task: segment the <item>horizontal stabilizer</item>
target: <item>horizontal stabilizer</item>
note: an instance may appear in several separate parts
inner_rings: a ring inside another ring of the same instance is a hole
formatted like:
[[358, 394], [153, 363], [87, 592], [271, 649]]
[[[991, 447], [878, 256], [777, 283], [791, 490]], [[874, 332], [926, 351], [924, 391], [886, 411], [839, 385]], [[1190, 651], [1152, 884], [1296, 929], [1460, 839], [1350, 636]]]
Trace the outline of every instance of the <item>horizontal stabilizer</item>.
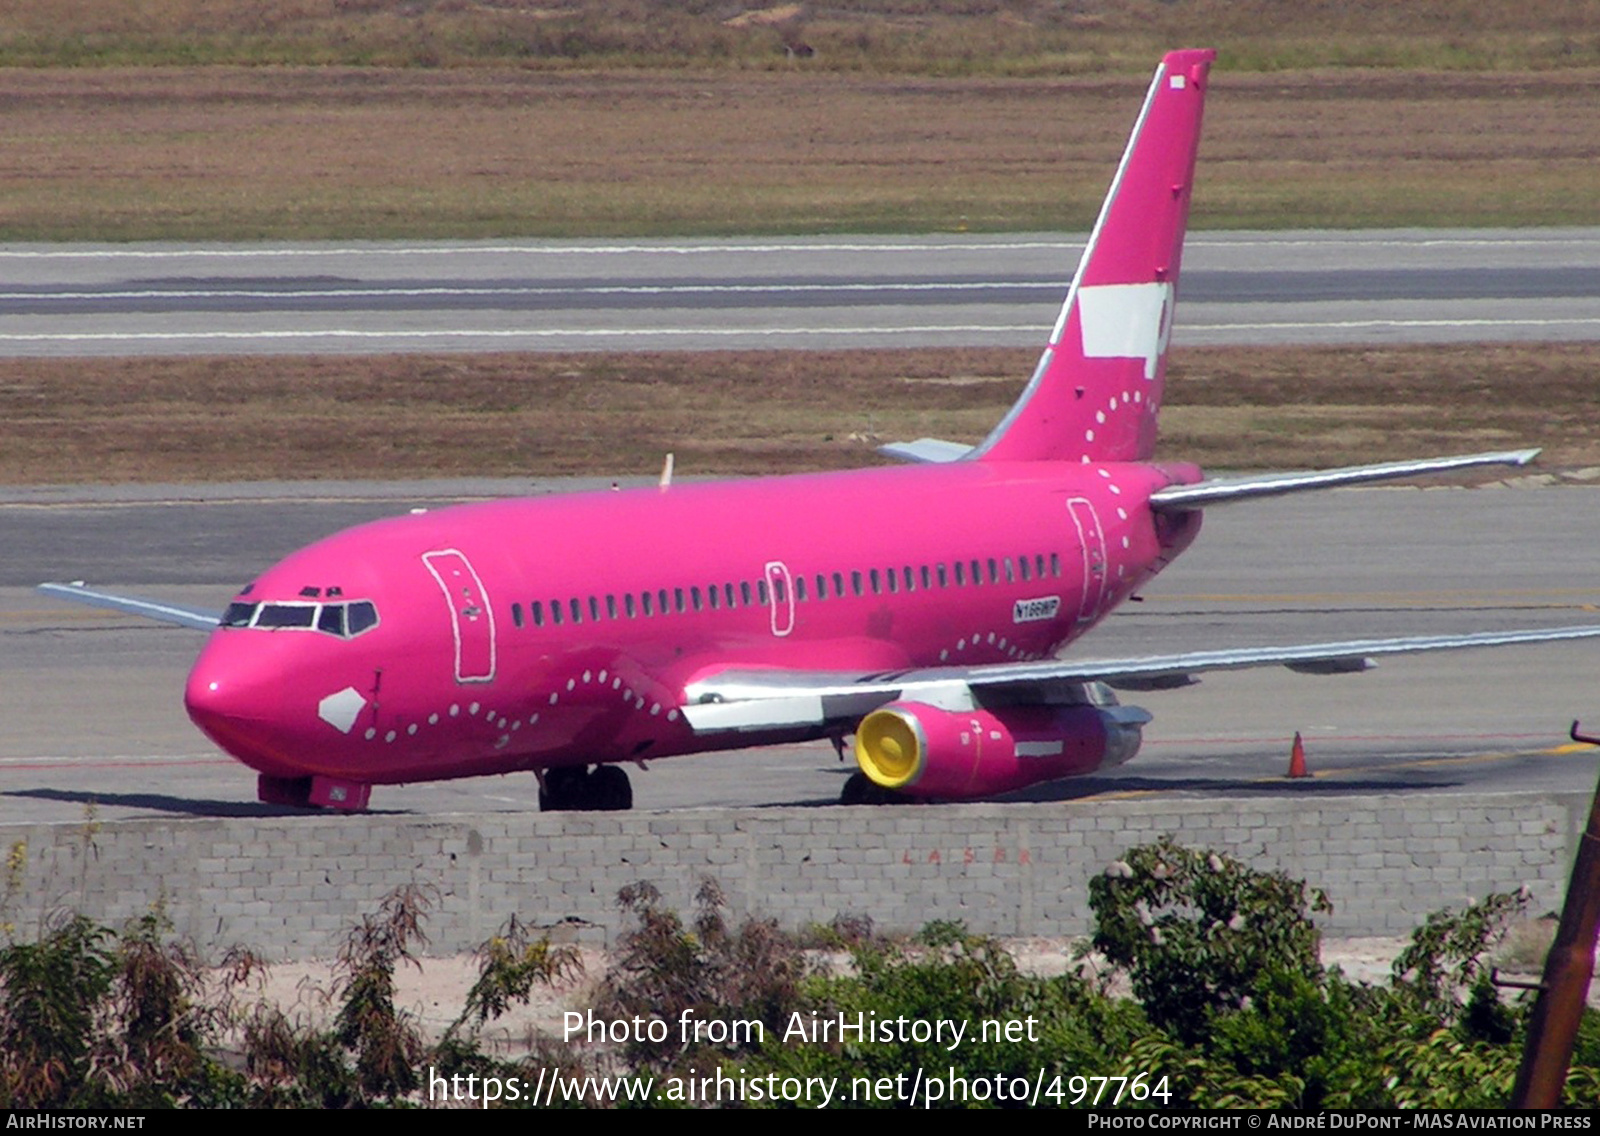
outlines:
[[1150, 499], [1151, 508], [1161, 512], [1189, 511], [1214, 505], [1309, 490], [1361, 484], [1448, 472], [1488, 465], [1524, 466], [1533, 461], [1540, 451], [1528, 449], [1386, 463], [1318, 471], [1306, 471], [1211, 479], [1188, 485], [1175, 485], [1155, 492]]
[[37, 590], [44, 594], [91, 606], [149, 618], [198, 630], [209, 631], [217, 627], [223, 613], [215, 610], [96, 591], [79, 582], [69, 584], [47, 583], [39, 584]]
[[971, 453], [973, 447], [965, 444], [930, 438], [923, 438], [912, 442], [892, 443], [878, 447], [878, 452], [886, 456], [913, 463], [946, 463], [961, 460]]

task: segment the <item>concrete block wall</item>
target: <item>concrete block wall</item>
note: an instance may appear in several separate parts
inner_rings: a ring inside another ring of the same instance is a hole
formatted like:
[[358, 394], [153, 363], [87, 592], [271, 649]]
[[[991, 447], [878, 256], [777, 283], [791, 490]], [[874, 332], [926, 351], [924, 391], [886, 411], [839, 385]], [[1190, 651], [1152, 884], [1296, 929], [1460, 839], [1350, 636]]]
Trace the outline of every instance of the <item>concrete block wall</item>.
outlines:
[[21, 883], [0, 917], [26, 934], [51, 912], [71, 907], [116, 926], [161, 903], [179, 933], [216, 952], [238, 942], [278, 959], [328, 957], [346, 932], [395, 888], [415, 882], [431, 889], [430, 954], [470, 950], [513, 915], [571, 941], [605, 943], [626, 925], [615, 900], [621, 887], [647, 880], [686, 916], [703, 877], [718, 881], [734, 915], [760, 914], [793, 928], [843, 915], [868, 915], [880, 930], [913, 930], [933, 919], [961, 919], [973, 930], [1004, 935], [1077, 935], [1088, 930], [1087, 881], [1127, 849], [1169, 833], [1185, 845], [1220, 850], [1261, 869], [1285, 871], [1327, 891], [1335, 905], [1324, 932], [1336, 936], [1405, 935], [1431, 911], [1523, 886], [1532, 888], [1536, 912], [1557, 908], [1590, 802], [1583, 794], [1331, 796], [1320, 793], [1264, 797], [885, 808], [795, 808], [612, 814], [491, 814], [432, 817], [369, 815], [105, 822], [88, 832], [82, 824], [0, 826], [5, 848], [24, 843], [28, 862]]

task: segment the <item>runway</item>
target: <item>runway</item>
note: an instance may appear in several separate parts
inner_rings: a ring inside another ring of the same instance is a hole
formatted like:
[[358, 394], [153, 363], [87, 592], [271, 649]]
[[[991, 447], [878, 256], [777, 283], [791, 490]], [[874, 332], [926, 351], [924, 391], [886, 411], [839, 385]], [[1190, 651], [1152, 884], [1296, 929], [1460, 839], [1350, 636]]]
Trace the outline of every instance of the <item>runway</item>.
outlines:
[[[0, 721], [0, 823], [79, 822], [91, 800], [101, 818], [263, 815], [277, 811], [255, 803], [253, 773], [215, 752], [187, 722], [180, 704], [183, 678], [202, 640], [199, 634], [48, 601], [31, 590], [38, 580], [83, 578], [104, 587], [220, 607], [259, 570], [294, 547], [358, 521], [471, 497], [570, 490], [571, 483], [456, 483], [4, 491], [0, 499]], [[1127, 605], [1073, 649], [1081, 657], [1362, 637], [1600, 623], [1600, 580], [1586, 536], [1600, 523], [1600, 488], [1568, 485], [1542, 488], [1381, 489], [1329, 492], [1212, 511], [1198, 542], [1134, 604]], [[1198, 795], [1592, 789], [1595, 753], [1563, 744], [1572, 718], [1600, 720], [1594, 644], [1571, 644], [1393, 659], [1368, 674], [1313, 678], [1277, 670], [1218, 675], [1186, 690], [1123, 696], [1155, 713], [1142, 755], [1115, 773], [1033, 790], [1030, 799], [1157, 792]], [[639, 808], [821, 804], [833, 801], [847, 769], [821, 744], [662, 761], [632, 775]], [[374, 808], [428, 814], [535, 809], [535, 779], [517, 776], [375, 790]], [[1303, 732], [1315, 779], [1284, 781], [1290, 737]]]
[[[1053, 320], [1080, 246], [1063, 236], [945, 236], [922, 238], [242, 247], [0, 247], [0, 354], [30, 355], [1035, 344]], [[91, 799], [104, 816], [258, 815], [253, 774], [210, 748], [184, 717], [179, 696], [199, 635], [45, 601], [31, 590], [42, 579], [84, 579], [109, 588], [219, 607], [261, 568], [317, 537], [369, 518], [466, 499], [584, 487], [520, 482], [0, 490], [0, 823], [78, 820]], [[1085, 656], [1600, 622], [1600, 583], [1585, 536], [1600, 518], [1600, 486], [1527, 489], [1344, 491], [1212, 511], [1201, 539], [1160, 581], [1075, 648]], [[1124, 697], [1155, 713], [1143, 754], [1122, 771], [1029, 794], [1248, 793], [1592, 788], [1595, 760], [1562, 742], [1572, 717], [1599, 719], [1594, 646], [1580, 644], [1392, 660], [1371, 674], [1317, 679], [1276, 670], [1214, 676], [1195, 689]], [[1194, 234], [1189, 241], [1177, 343], [1398, 342], [1600, 336], [1600, 229], [1562, 231]], [[640, 808], [831, 802], [846, 772], [826, 745], [672, 760], [633, 776]], [[432, 813], [535, 808], [532, 776], [377, 790], [375, 808]], [[1318, 778], [1288, 786], [1280, 777], [1293, 732], [1303, 732]]]
[[[1037, 344], [1052, 323], [1082, 247], [1083, 236], [947, 234], [919, 237], [552, 242], [372, 243], [275, 246], [0, 246], [0, 356], [345, 352], [874, 347]], [[1600, 228], [1563, 230], [1195, 233], [1189, 237], [1174, 342], [1183, 345], [1600, 339]]]

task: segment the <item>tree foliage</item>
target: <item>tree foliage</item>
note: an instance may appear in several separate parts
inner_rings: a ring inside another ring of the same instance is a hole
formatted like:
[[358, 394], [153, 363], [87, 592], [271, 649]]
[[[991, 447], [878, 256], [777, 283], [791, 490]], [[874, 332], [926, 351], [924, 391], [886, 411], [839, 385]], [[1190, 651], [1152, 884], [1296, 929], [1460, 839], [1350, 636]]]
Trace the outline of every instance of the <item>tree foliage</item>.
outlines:
[[[824, 966], [771, 920], [730, 921], [721, 889], [704, 880], [688, 924], [646, 883], [618, 896], [634, 921], [589, 999], [596, 1017], [671, 1023], [666, 1043], [568, 1044], [541, 1037], [510, 1061], [484, 1051], [483, 1029], [542, 986], [574, 978], [579, 959], [513, 918], [478, 951], [479, 973], [456, 1020], [431, 1042], [397, 1001], [396, 969], [418, 963], [432, 891], [401, 888], [353, 927], [341, 949], [323, 1026], [251, 999], [263, 967], [253, 955], [237, 951], [212, 968], [155, 911], [117, 931], [72, 914], [46, 921], [36, 940], [0, 946], [0, 1107], [345, 1107], [424, 1104], [435, 1078], [478, 1077], [530, 1085], [549, 1069], [580, 1079], [595, 1073], [778, 1075], [881, 1083], [920, 1068], [961, 1084], [1042, 1076], [1047, 1104], [1084, 1103], [1073, 1077], [1138, 1078], [1160, 1093], [1127, 1103], [1149, 1107], [1503, 1108], [1517, 1068], [1527, 1007], [1487, 981], [1487, 959], [1527, 897], [1507, 894], [1427, 918], [1382, 985], [1359, 984], [1320, 964], [1315, 917], [1329, 910], [1326, 896], [1300, 882], [1164, 838], [1116, 860], [1091, 886], [1096, 948], [1113, 969], [1097, 982], [1073, 973], [1046, 977], [1026, 973], [1000, 942], [954, 923], [932, 923], [913, 939], [883, 937], [862, 921], [826, 938], [849, 962]], [[959, 1023], [963, 1039], [911, 1034], [787, 1038], [792, 1024], [845, 1020]], [[1566, 1092], [1569, 1105], [1600, 1104], [1600, 1015], [1585, 1015]], [[688, 1041], [677, 1025], [687, 1019], [760, 1022], [763, 1030], [738, 1037]], [[1015, 1102], [956, 1094], [917, 1103], [956, 1106]], [[597, 1104], [580, 1092], [559, 1105]], [[1114, 994], [1119, 975], [1134, 996]], [[905, 1105], [893, 1092], [876, 1104]]]

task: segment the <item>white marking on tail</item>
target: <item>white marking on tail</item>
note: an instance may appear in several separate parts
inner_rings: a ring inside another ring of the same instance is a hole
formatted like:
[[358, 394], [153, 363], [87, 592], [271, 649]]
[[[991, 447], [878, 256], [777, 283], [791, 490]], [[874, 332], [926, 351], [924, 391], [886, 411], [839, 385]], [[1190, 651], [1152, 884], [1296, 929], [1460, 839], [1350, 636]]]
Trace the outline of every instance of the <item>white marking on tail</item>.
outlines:
[[1159, 358], [1165, 353], [1170, 337], [1173, 288], [1169, 282], [1086, 286], [1079, 289], [1078, 296], [1084, 355], [1091, 358], [1144, 358], [1144, 378], [1153, 380]]

